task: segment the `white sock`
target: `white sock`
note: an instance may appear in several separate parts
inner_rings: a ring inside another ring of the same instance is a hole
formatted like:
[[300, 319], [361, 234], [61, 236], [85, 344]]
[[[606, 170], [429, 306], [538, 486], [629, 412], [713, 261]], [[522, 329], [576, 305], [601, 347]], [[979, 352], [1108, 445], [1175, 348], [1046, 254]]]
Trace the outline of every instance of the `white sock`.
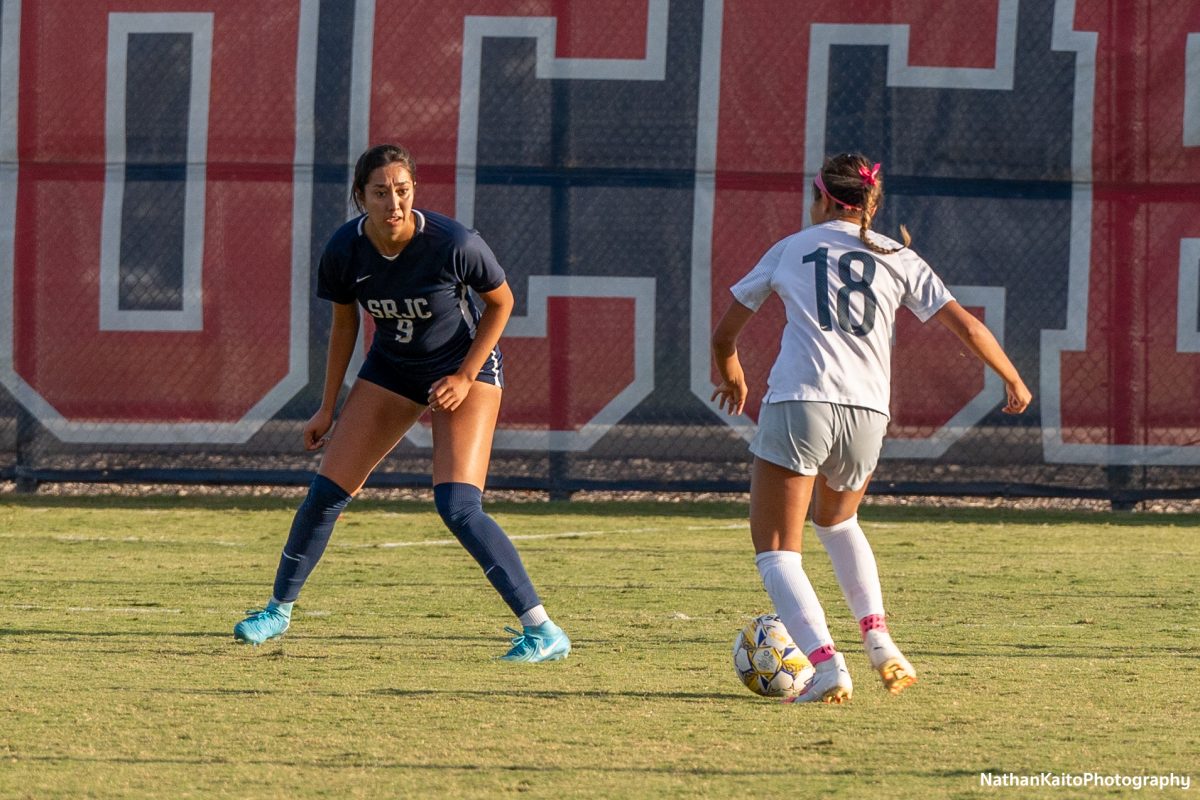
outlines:
[[830, 527], [813, 526], [830, 559], [843, 594], [856, 620], [869, 615], [884, 615], [882, 592], [875, 557], [867, 539], [858, 523], [857, 515]]
[[767, 551], [756, 555], [756, 563], [766, 589], [776, 610], [792, 638], [804, 653], [808, 654], [824, 646], [832, 647], [833, 643], [821, 604], [802, 566], [802, 554], [792, 551]]
[[543, 605], [539, 604], [520, 615], [519, 620], [523, 627], [533, 627], [549, 621], [549, 617], [545, 610]]

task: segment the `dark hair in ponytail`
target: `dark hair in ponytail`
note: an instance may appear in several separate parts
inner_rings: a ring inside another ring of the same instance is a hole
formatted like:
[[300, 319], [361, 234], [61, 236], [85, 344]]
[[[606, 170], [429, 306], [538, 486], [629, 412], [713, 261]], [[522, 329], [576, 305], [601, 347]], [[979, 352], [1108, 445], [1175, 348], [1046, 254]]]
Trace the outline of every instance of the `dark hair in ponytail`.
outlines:
[[858, 212], [860, 225], [859, 237], [866, 247], [876, 253], [885, 254], [896, 252], [911, 245], [911, 237], [905, 225], [899, 226], [904, 247], [889, 250], [872, 241], [869, 235], [872, 221], [881, 204], [883, 195], [883, 179], [879, 172], [880, 165], [872, 162], [860, 153], [844, 153], [827, 158], [822, 166], [818, 177], [817, 188], [845, 210]]

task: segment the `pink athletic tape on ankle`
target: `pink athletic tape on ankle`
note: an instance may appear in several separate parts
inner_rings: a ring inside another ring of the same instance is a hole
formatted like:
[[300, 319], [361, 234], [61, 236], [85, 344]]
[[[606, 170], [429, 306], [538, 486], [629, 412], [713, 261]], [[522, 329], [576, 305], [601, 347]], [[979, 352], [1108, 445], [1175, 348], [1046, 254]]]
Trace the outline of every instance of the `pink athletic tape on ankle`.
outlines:
[[835, 647], [831, 645], [824, 645], [809, 653], [807, 656], [811, 664], [815, 666], [832, 658], [836, 651]]
[[888, 631], [884, 615], [872, 614], [863, 617], [859, 622], [861, 635], [865, 637], [868, 631], [875, 630]]

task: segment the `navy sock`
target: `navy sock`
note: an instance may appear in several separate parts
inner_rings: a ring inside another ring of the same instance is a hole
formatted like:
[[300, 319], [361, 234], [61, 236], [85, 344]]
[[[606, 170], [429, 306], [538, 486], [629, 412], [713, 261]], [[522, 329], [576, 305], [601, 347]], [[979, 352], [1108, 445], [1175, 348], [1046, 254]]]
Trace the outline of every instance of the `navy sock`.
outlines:
[[311, 484], [308, 494], [295, 515], [288, 539], [282, 553], [274, 584], [273, 595], [275, 600], [282, 603], [292, 602], [296, 600], [306, 580], [321, 557], [331, 536], [335, 522], [353, 497], [335, 483], [319, 474]]
[[435, 505], [445, 524], [484, 570], [486, 576], [517, 617], [541, 603], [516, 549], [504, 531], [482, 508], [482, 492], [475, 486], [463, 483], [442, 483], [434, 487]]

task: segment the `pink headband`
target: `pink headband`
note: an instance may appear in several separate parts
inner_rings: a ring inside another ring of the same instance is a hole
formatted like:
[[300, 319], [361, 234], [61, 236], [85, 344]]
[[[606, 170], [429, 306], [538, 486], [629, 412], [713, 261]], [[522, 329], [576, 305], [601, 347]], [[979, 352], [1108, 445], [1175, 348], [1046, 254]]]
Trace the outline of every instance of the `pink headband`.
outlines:
[[[881, 163], [875, 163], [871, 169], [863, 166], [858, 167], [858, 173], [861, 178], [863, 186], [876, 186], [878, 182], [877, 177], [881, 167]], [[847, 203], [839, 199], [831, 194], [826, 187], [819, 170], [814, 181], [816, 185], [823, 195], [828, 197], [840, 206], [850, 210], [861, 210], [861, 206], [853, 205]]]
[[818, 172], [815, 179], [815, 184], [822, 194], [832, 200], [837, 204], [849, 210], [861, 210], [861, 206], [852, 205], [844, 202], [831, 194], [826, 187], [820, 172]]

